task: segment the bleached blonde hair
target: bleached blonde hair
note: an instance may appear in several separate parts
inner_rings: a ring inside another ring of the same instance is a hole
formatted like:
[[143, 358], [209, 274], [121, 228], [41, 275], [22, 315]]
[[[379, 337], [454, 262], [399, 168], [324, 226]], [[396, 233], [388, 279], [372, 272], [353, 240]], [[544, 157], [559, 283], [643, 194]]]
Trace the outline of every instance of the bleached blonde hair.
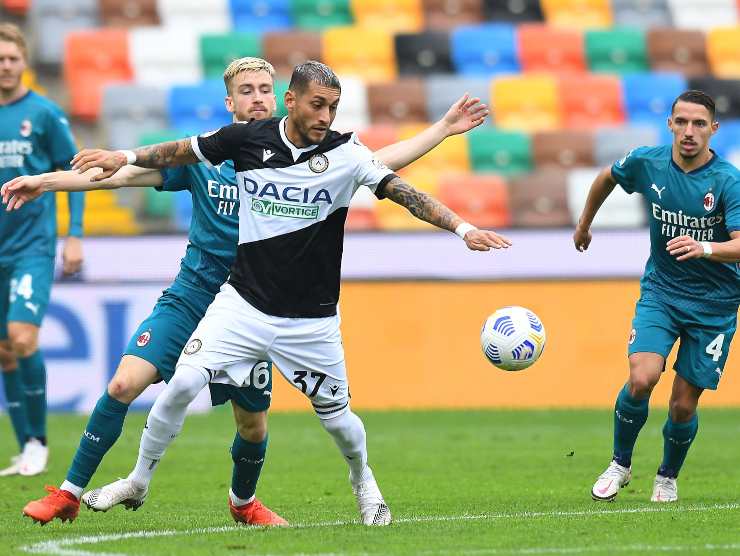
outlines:
[[274, 68], [270, 63], [263, 59], [255, 57], [242, 57], [231, 62], [225, 70], [223, 74], [223, 78], [228, 95], [230, 91], [231, 83], [236, 76], [241, 73], [247, 71], [252, 72], [265, 71], [274, 79], [275, 72]]

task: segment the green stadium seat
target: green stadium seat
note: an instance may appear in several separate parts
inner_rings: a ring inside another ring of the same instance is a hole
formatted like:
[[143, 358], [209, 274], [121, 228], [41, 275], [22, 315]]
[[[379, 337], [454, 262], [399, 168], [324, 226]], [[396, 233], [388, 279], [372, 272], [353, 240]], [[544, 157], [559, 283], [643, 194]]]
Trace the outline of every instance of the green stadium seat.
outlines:
[[350, 0], [291, 0], [291, 10], [294, 23], [296, 27], [311, 30], [319, 30], [327, 27], [351, 25], [354, 22], [350, 5]]
[[607, 30], [590, 30], [585, 33], [585, 40], [586, 56], [590, 70], [594, 72], [625, 73], [642, 72], [648, 70], [647, 51], [645, 34], [642, 30], [634, 28], [615, 28]]
[[144, 212], [148, 217], [159, 218], [171, 218], [174, 208], [174, 195], [161, 192], [151, 187], [148, 187], [144, 189]]
[[530, 136], [524, 133], [509, 131], [504, 131], [493, 128], [479, 128], [467, 134], [469, 154], [472, 170], [476, 173], [493, 173], [506, 176], [518, 175], [532, 170], [532, 153]]
[[285, 93], [288, 89], [289, 79], [274, 79], [274, 92], [276, 96], [276, 101], [277, 109], [273, 117], [279, 117], [281, 118], [287, 116], [287, 110], [284, 103], [284, 97]]
[[173, 129], [165, 129], [156, 131], [143, 133], [140, 135], [138, 144], [143, 146], [147, 145], [151, 145], [164, 142], [179, 140], [184, 138], [182, 133]]
[[214, 34], [205, 34], [200, 37], [200, 44], [201, 60], [204, 76], [208, 78], [218, 78], [222, 76], [225, 68], [233, 60], [242, 57], [249, 56], [262, 57], [262, 51], [261, 40], [259, 34], [239, 32], [240, 33]]

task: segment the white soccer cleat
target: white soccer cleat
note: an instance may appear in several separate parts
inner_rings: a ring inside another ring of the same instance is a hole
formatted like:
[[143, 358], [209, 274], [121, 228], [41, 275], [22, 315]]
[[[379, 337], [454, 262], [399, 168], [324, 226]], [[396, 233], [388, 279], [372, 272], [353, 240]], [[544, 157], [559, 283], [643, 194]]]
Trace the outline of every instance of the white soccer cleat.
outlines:
[[42, 473], [46, 470], [48, 459], [48, 447], [43, 445], [38, 439], [32, 438], [26, 442], [19, 463], [19, 474], [23, 476], [34, 476]]
[[677, 478], [665, 477], [657, 474], [654, 483], [653, 492], [651, 498], [651, 502], [674, 502], [678, 500], [677, 489]]
[[372, 475], [370, 479], [352, 486], [353, 493], [356, 496], [362, 523], [369, 526], [385, 526], [391, 523], [391, 513], [383, 498], [376, 481]]
[[21, 454], [11, 457], [11, 465], [1, 470], [0, 471], [0, 477], [12, 476], [20, 474], [20, 468]]
[[613, 460], [607, 468], [598, 478], [593, 487], [591, 492], [593, 500], [600, 501], [611, 501], [615, 499], [620, 489], [628, 485], [631, 479], [631, 469], [620, 465]]
[[99, 488], [89, 491], [82, 496], [82, 502], [90, 509], [94, 511], [107, 511], [116, 505], [121, 504], [127, 509], [135, 511], [144, 504], [148, 492], [147, 488], [140, 487], [128, 478], [124, 478]]

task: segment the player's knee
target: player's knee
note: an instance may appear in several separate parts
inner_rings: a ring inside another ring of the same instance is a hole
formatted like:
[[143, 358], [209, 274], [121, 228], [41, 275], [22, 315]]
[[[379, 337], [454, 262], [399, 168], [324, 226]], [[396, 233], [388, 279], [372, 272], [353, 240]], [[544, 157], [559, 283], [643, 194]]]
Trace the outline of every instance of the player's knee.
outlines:
[[15, 357], [25, 358], [36, 352], [38, 348], [38, 336], [35, 330], [25, 327], [21, 328], [9, 328], [9, 340], [11, 349]]
[[691, 400], [678, 399], [676, 400], [671, 400], [669, 404], [669, 409], [672, 422], [683, 423], [690, 421], [696, 413], [696, 404]]
[[241, 438], [249, 442], [256, 443], [262, 442], [266, 438], [268, 430], [267, 423], [266, 412], [261, 412], [255, 413], [243, 411], [235, 412], [238, 433]]
[[643, 399], [650, 396], [652, 391], [659, 379], [661, 373], [655, 373], [651, 368], [644, 366], [636, 365], [631, 368], [630, 377], [628, 383], [630, 394], [633, 398]]
[[113, 398], [123, 403], [129, 404], [141, 394], [142, 390], [128, 378], [115, 375], [108, 385], [108, 394]]
[[167, 403], [174, 406], [182, 404], [186, 405], [193, 401], [200, 391], [204, 388], [208, 381], [208, 377], [201, 371], [193, 367], [183, 366], [178, 366], [177, 370], [173, 377], [170, 381], [165, 391]]

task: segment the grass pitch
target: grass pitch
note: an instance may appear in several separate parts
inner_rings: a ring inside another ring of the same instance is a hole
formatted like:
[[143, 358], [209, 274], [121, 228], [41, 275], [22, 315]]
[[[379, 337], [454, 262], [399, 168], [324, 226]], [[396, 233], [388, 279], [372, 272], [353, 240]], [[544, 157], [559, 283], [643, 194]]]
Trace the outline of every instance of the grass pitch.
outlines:
[[[231, 519], [226, 505], [231, 463], [228, 451], [233, 434], [230, 411], [223, 409], [207, 415], [191, 416], [158, 469], [147, 503], [136, 513], [116, 508], [105, 514], [83, 510], [71, 526], [57, 521], [42, 528], [20, 515], [26, 501], [42, 496], [44, 483], [61, 484], [86, 420], [83, 416], [52, 416], [50, 421], [51, 457], [49, 473], [40, 477], [0, 479], [0, 554], [115, 555], [353, 555], [422, 554], [426, 555], [607, 554], [740, 554], [740, 435], [740, 410], [705, 410], [700, 413], [700, 431], [679, 480], [679, 503], [658, 506], [649, 502], [654, 475], [661, 458], [664, 410], [653, 411], [637, 445], [633, 465], [634, 478], [614, 503], [592, 503], [589, 493], [593, 481], [610, 461], [612, 411], [497, 411], [360, 413], [368, 431], [370, 462], [396, 521], [391, 527], [374, 529], [360, 526], [344, 463], [331, 440], [312, 414], [276, 414], [271, 417], [268, 456], [258, 491], [259, 498], [295, 525], [283, 530], [236, 527]], [[131, 414], [121, 438], [92, 480], [93, 487], [127, 474], [134, 461], [144, 415]], [[7, 417], [0, 417], [0, 463], [5, 463], [15, 447]]]

